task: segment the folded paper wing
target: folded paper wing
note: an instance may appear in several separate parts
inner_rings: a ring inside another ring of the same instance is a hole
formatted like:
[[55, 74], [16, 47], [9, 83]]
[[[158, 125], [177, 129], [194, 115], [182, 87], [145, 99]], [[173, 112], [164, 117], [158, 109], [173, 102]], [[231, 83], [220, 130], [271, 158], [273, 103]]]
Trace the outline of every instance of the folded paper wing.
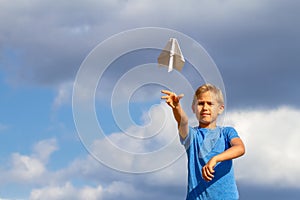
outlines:
[[181, 71], [185, 63], [185, 60], [182, 53], [178, 43], [176, 39], [174, 38], [170, 38], [170, 39], [162, 51], [158, 58], [158, 63], [159, 65], [168, 67], [168, 72], [172, 71], [174, 67], [177, 71]]

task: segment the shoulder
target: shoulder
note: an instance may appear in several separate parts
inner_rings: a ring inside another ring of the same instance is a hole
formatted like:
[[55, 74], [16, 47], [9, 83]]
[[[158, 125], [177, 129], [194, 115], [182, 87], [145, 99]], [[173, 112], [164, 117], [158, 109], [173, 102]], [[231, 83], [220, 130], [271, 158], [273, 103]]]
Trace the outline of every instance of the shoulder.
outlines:
[[193, 127], [189, 126], [189, 134], [188, 134], [191, 138], [192, 139], [197, 138], [201, 131], [202, 130], [198, 127]]
[[197, 126], [194, 127], [190, 126], [189, 127], [189, 134], [197, 135], [202, 132], [202, 129]]
[[225, 137], [228, 138], [229, 141], [234, 138], [239, 137], [238, 133], [237, 133], [236, 129], [230, 126], [225, 126], [227, 127], [221, 127], [222, 132]]
[[185, 138], [182, 138], [180, 135], [180, 140], [181, 144], [185, 146], [186, 150], [190, 145], [192, 139], [193, 140], [197, 132], [197, 128], [195, 127], [193, 127], [189, 126], [188, 129], [189, 127], [187, 135]]
[[191, 141], [196, 139], [203, 134], [201, 134], [201, 129], [199, 127], [195, 127], [189, 126], [187, 137], [183, 139], [182, 137], [181, 139], [182, 143], [184, 141], [189, 141], [187, 140]]
[[223, 132], [230, 132], [235, 131], [236, 132], [235, 128], [230, 126], [222, 126], [224, 127], [219, 127], [221, 128]]
[[221, 127], [220, 127], [223, 133], [224, 132], [237, 132], [234, 127], [228, 126], [223, 126]]

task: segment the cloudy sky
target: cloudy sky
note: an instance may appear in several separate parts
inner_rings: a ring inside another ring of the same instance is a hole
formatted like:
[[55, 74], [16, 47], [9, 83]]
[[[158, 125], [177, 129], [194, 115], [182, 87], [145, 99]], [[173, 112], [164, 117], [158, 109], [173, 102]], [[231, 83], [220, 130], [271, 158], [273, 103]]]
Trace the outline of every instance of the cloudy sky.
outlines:
[[[227, 101], [223, 124], [235, 127], [246, 144], [246, 155], [235, 161], [235, 172], [241, 199], [298, 199], [300, 195], [300, 161], [299, 157], [300, 125], [298, 121], [300, 117], [299, 67], [300, 61], [298, 54], [300, 50], [299, 1], [263, 0], [242, 1], [234, 0], [163, 0], [159, 1], [141, 0], [75, 0], [71, 1], [29, 0], [12, 1], [0, 0], [0, 137], [0, 199], [123, 199], [127, 200], [138, 199], [184, 199], [186, 192], [186, 158], [177, 137], [176, 126], [169, 108], [160, 99], [160, 90], [167, 88], [186, 95], [182, 100], [190, 117], [191, 125], [196, 123], [189, 109], [191, 90], [206, 80], [205, 75], [194, 73], [199, 66], [193, 66], [193, 46], [185, 42], [186, 37], [202, 46], [202, 52], [208, 53], [212, 60], [206, 61], [214, 66], [221, 77]], [[174, 71], [170, 73], [154, 64], [160, 51], [156, 48], [164, 48], [166, 41], [164, 31], [170, 31], [179, 37], [183, 53], [188, 58], [182, 73]], [[94, 116], [101, 129], [90, 119], [90, 115]], [[109, 57], [114, 58], [109, 65], [103, 66]], [[161, 30], [161, 34], [152, 34], [152, 29]], [[90, 66], [97, 66], [88, 71], [84, 71]], [[75, 94], [72, 103], [73, 85]]]

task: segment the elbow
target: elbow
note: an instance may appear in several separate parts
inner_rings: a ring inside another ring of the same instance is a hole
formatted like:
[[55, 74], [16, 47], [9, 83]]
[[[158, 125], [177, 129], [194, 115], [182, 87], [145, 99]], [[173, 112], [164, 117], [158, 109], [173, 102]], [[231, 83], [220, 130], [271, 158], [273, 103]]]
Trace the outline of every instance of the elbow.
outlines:
[[244, 144], [242, 144], [240, 148], [240, 156], [243, 156], [246, 152]]
[[244, 155], [246, 151], [245, 148], [245, 146], [242, 140], [238, 138], [236, 138], [232, 140], [231, 143], [232, 147], [234, 147], [235, 151], [236, 158], [237, 157], [239, 157]]
[[246, 152], [244, 144], [240, 144], [235, 146], [236, 152], [236, 158], [243, 156]]

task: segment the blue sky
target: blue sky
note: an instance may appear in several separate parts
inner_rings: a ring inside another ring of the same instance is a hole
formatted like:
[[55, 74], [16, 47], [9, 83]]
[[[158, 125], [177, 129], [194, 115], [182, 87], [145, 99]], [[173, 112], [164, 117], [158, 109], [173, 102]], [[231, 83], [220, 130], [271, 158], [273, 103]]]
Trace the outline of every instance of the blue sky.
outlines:
[[[81, 139], [90, 135], [79, 133], [73, 118], [72, 96], [74, 83], [84, 60], [104, 42], [125, 31], [145, 27], [159, 27], [180, 32], [200, 44], [209, 53], [221, 75], [225, 87], [227, 104], [224, 123], [235, 127], [246, 144], [247, 154], [235, 161], [235, 171], [241, 199], [297, 199], [300, 195], [298, 181], [300, 177], [299, 142], [300, 95], [298, 87], [300, 83], [299, 74], [300, 29], [298, 8], [300, 3], [295, 0], [286, 1], [274, 0], [254, 1], [220, 0], [183, 1], [165, 0], [154, 2], [149, 0], [73, 1], [26, 0], [17, 2], [2, 0], [0, 4], [0, 109], [0, 134], [2, 138], [0, 142], [0, 199], [126, 199], [184, 199], [186, 190], [186, 160], [176, 134], [176, 127], [170, 110], [160, 99], [159, 89], [173, 87], [177, 93], [184, 93], [183, 104], [189, 109], [189, 87], [194, 88], [203, 83], [203, 79], [194, 73], [193, 66], [188, 59], [182, 73], [173, 72], [168, 74], [164, 68], [157, 68], [155, 63], [159, 50], [146, 48], [119, 55], [103, 74], [95, 92], [95, 113], [110, 143], [99, 137], [86, 147]], [[138, 154], [147, 152], [153, 153], [154, 157], [131, 157], [126, 154], [119, 154], [115, 147]], [[127, 45], [127, 41], [122, 41], [104, 51], [112, 54]], [[154, 45], [163, 48], [167, 40], [149, 35]], [[118, 81], [141, 69], [148, 73], [133, 75], [122, 85]], [[179, 38], [184, 55], [189, 57], [190, 51], [184, 40]], [[142, 171], [163, 168], [149, 173], [123, 173], [121, 169]], [[83, 89], [78, 97], [84, 102], [88, 91]], [[93, 132], [91, 121], [86, 120], [83, 124]], [[101, 69], [101, 63], [105, 58], [99, 55], [97, 61]], [[170, 85], [161, 85], [163, 79], [169, 80]], [[187, 109], [192, 123], [196, 123], [191, 113]], [[141, 86], [149, 80], [153, 77], [153, 83]], [[186, 82], [174, 81], [183, 76]], [[93, 76], [85, 76], [87, 84]], [[98, 162], [99, 157], [105, 159], [104, 163]], [[133, 85], [138, 83], [141, 87], [134, 89]], [[112, 108], [120, 108], [114, 114]], [[149, 139], [135, 140], [134, 137]], [[114, 120], [123, 119], [119, 124]], [[121, 92], [113, 96], [115, 90]], [[154, 67], [149, 72], [148, 67]]]

